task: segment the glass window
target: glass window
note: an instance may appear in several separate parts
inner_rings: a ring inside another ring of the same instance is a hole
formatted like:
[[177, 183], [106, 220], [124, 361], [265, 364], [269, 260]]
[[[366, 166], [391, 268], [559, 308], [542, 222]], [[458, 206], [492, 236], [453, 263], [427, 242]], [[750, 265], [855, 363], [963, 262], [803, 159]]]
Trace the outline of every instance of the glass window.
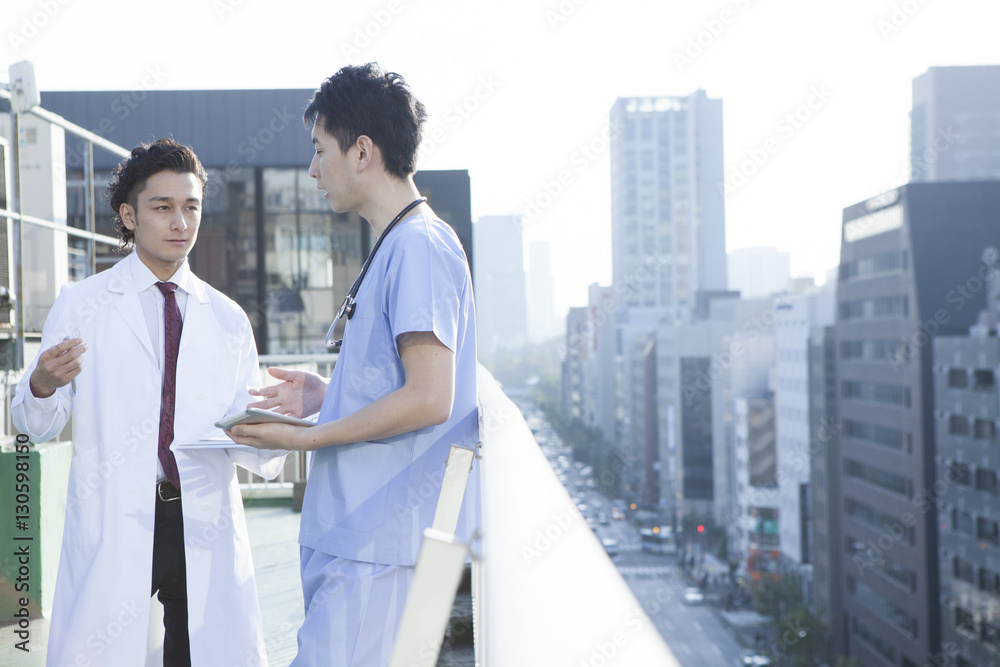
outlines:
[[998, 490], [998, 479], [996, 471], [985, 468], [977, 468], [975, 474], [975, 486], [977, 490], [984, 491], [996, 495]]
[[266, 241], [268, 353], [326, 353], [325, 338], [337, 308], [353, 283], [364, 259], [362, 255], [363, 232], [367, 223], [355, 214], [334, 214], [305, 169], [263, 169], [264, 233]]
[[953, 368], [948, 370], [948, 387], [953, 388], [968, 388], [968, 374], [965, 369]]
[[986, 440], [994, 440], [996, 433], [996, 425], [994, 421], [980, 418], [975, 418], [973, 424], [974, 437], [977, 439]]
[[968, 417], [962, 415], [949, 415], [949, 433], [953, 435], [964, 436], [968, 436], [970, 432]]
[[976, 369], [973, 373], [973, 389], [977, 391], [993, 391], [995, 384], [994, 372], [991, 370]]

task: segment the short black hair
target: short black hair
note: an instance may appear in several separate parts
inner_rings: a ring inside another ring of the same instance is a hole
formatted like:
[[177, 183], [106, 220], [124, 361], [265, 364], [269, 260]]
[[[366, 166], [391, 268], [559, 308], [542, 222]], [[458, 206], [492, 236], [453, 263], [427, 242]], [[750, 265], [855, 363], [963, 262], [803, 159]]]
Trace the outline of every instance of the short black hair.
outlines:
[[106, 190], [106, 198], [110, 203], [114, 217], [114, 227], [119, 237], [119, 250], [123, 252], [129, 250], [134, 240], [134, 231], [125, 227], [120, 214], [120, 208], [123, 203], [128, 203], [135, 208], [140, 194], [144, 188], [148, 178], [162, 171], [170, 171], [182, 174], [191, 172], [201, 181], [203, 198], [208, 178], [207, 173], [192, 149], [175, 141], [171, 138], [162, 138], [152, 143], [142, 143], [135, 147], [129, 156], [121, 161], [113, 171], [113, 177]]
[[315, 93], [304, 113], [303, 120], [307, 128], [322, 119], [323, 129], [335, 138], [343, 153], [362, 135], [366, 135], [379, 147], [386, 171], [396, 178], [404, 179], [416, 172], [416, 155], [426, 117], [425, 106], [414, 96], [401, 74], [385, 72], [375, 62], [357, 66], [346, 66], [327, 79]]

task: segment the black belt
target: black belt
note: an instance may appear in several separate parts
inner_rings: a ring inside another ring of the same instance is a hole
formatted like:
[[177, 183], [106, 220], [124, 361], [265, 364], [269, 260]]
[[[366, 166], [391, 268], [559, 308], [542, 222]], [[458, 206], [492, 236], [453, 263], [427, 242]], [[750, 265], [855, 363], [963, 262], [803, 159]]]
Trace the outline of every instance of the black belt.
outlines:
[[181, 496], [180, 490], [175, 487], [169, 480], [162, 480], [156, 484], [157, 495], [158, 499], [165, 502], [179, 500]]

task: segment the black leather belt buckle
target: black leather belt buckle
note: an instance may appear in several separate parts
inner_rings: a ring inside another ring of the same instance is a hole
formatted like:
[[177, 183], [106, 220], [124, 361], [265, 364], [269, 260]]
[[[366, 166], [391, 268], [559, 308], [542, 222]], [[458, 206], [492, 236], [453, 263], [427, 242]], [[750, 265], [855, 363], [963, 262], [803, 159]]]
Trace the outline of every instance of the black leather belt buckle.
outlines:
[[160, 500], [165, 502], [177, 500], [181, 498], [180, 490], [175, 487], [169, 480], [164, 480], [157, 483], [157, 495]]

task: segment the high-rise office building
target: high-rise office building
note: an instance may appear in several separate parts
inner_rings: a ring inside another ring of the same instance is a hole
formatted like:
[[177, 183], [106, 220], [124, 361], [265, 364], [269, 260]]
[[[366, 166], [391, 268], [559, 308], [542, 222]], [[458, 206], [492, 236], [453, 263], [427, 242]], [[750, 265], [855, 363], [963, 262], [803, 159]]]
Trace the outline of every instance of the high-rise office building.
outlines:
[[810, 413], [809, 370], [809, 336], [815, 328], [833, 325], [835, 296], [832, 283], [804, 294], [778, 299], [775, 306], [776, 318], [775, 417], [778, 495], [778, 508], [780, 516], [780, 548], [784, 569], [798, 572], [802, 578], [805, 600], [811, 599], [813, 549], [811, 541], [811, 483], [810, 452], [814, 445]]
[[774, 331], [775, 313], [772, 299], [743, 300], [733, 293], [721, 292], [708, 299], [701, 317], [687, 324], [667, 323], [656, 329], [658, 433], [660, 444], [660, 472], [661, 506], [668, 515], [679, 523], [704, 523], [730, 530], [730, 555], [741, 560], [746, 554], [733, 545], [745, 544], [745, 537], [738, 536], [747, 509], [739, 504], [739, 477], [734, 452], [733, 410], [735, 397], [760, 397], [772, 392], [771, 369], [774, 364]]
[[613, 288], [595, 283], [588, 286], [588, 315], [590, 342], [593, 349], [593, 395], [594, 415], [585, 418], [590, 424], [599, 428], [607, 441], [614, 442], [616, 434], [615, 421], [615, 384], [614, 379], [616, 343], [614, 312], [615, 308]]
[[983, 280], [988, 284], [987, 309], [967, 336], [938, 337], [934, 341], [934, 372], [935, 420], [937, 444], [937, 473], [936, 490], [940, 491], [937, 512], [940, 531], [940, 560], [942, 640], [941, 653], [960, 667], [1000, 665], [1000, 468], [997, 433], [1000, 416], [1000, 394], [997, 374], [1000, 369], [1000, 340], [997, 336], [1000, 319], [1000, 256], [994, 246], [984, 252], [983, 269], [993, 268]]
[[566, 324], [565, 351], [563, 357], [561, 369], [562, 392], [561, 403], [564, 414], [586, 421], [586, 415], [593, 410], [590, 403], [591, 394], [588, 390], [589, 380], [588, 376], [591, 369], [590, 356], [591, 349], [587, 335], [588, 324], [587, 307], [571, 307], [567, 313]]
[[985, 304], [982, 249], [996, 243], [1000, 219], [1000, 182], [912, 183], [844, 209], [835, 334], [839, 453], [836, 467], [840, 477], [841, 544], [831, 544], [843, 560], [844, 620], [849, 652], [866, 664], [889, 664], [908, 667], [922, 666], [942, 648], [939, 576], [936, 456], [931, 343], [935, 336], [966, 333]]
[[847, 655], [846, 636], [843, 620], [843, 559], [841, 555], [841, 512], [839, 507], [840, 471], [836, 390], [836, 345], [833, 326], [815, 328], [809, 335], [809, 395], [810, 429], [809, 453], [810, 463], [810, 486], [811, 542], [813, 546], [812, 594], [807, 600], [813, 612], [827, 629], [828, 642], [826, 648], [828, 661], [832, 662], [834, 656]]
[[682, 97], [619, 98], [611, 108], [612, 242], [614, 284], [621, 287], [622, 307], [659, 309], [672, 320], [685, 321], [695, 304], [695, 293], [700, 290], [723, 290], [727, 288], [725, 241], [724, 198], [716, 184], [723, 181], [723, 147], [722, 100], [709, 98], [703, 89]]
[[481, 260], [477, 262], [475, 279], [478, 343], [479, 359], [488, 365], [497, 350], [520, 347], [527, 342], [527, 314], [522, 225], [520, 215], [482, 216], [474, 224], [475, 255]]
[[911, 181], [1000, 180], [1000, 86], [1000, 65], [933, 67], [913, 80], [913, 105], [911, 113]]

